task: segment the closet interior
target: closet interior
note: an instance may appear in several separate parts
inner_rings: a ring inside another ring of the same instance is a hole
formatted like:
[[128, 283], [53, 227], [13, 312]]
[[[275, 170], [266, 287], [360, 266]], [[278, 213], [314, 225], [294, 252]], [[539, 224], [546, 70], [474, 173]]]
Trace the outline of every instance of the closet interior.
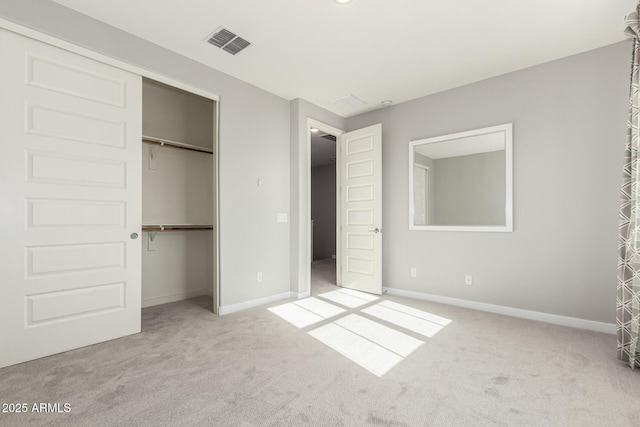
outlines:
[[212, 310], [216, 310], [216, 231], [216, 166], [214, 149], [216, 134], [217, 102], [149, 79], [143, 79], [142, 147], [142, 307], [146, 307], [206, 295], [213, 299]]

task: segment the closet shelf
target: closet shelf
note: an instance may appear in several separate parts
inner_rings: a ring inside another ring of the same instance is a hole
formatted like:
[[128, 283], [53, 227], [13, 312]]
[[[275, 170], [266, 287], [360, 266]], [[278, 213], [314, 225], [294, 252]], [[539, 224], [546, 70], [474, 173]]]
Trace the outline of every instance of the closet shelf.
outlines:
[[142, 227], [142, 231], [148, 231], [155, 232], [160, 231], [183, 230], [213, 230], [213, 225], [187, 224], [143, 224]]
[[152, 137], [142, 135], [142, 141], [145, 142], [155, 144], [162, 146], [169, 146], [193, 151], [202, 152], [210, 154], [214, 154], [213, 150], [205, 147], [194, 145], [168, 140]]

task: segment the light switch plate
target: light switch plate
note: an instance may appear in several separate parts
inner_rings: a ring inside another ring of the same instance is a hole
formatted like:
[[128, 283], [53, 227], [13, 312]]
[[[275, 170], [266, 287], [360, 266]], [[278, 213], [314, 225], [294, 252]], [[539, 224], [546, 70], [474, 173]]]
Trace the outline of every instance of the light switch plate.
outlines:
[[277, 222], [280, 223], [287, 223], [288, 221], [288, 217], [287, 213], [277, 213]]

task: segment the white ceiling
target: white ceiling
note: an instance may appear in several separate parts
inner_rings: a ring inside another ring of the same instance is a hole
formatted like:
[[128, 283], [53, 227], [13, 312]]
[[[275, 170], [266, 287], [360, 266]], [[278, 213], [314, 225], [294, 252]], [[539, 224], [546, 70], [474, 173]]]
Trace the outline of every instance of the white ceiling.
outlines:
[[[396, 104], [426, 95], [610, 44], [623, 40], [624, 16], [635, 9], [636, 0], [444, 0], [355, 0], [349, 5], [338, 5], [331, 0], [114, 0], [105, 1], [53, 0], [63, 5], [210, 66], [289, 100], [299, 97], [346, 117], [381, 107], [380, 102], [389, 98]], [[221, 24], [254, 44], [235, 57], [202, 41]], [[330, 101], [350, 93], [367, 102], [364, 106], [351, 109], [335, 105]]]

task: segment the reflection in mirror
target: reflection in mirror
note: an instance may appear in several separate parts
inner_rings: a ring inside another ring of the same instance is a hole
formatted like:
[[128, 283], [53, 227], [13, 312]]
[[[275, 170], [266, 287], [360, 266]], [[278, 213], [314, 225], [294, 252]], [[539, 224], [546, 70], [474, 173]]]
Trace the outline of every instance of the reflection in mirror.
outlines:
[[512, 231], [511, 178], [512, 174], [511, 153], [511, 124], [410, 142], [410, 229], [441, 230], [491, 231]]

